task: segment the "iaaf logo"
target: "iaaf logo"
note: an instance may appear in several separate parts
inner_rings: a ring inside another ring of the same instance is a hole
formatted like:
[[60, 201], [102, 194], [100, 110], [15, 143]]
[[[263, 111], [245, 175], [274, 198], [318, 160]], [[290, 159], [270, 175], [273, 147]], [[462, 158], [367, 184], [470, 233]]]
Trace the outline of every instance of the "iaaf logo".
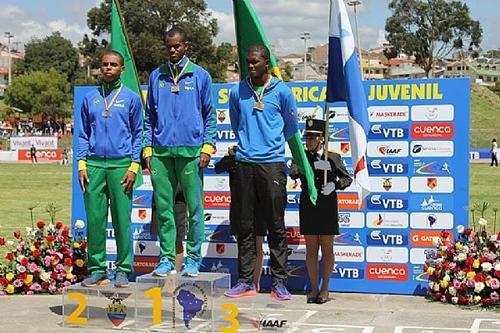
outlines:
[[275, 319], [275, 317], [280, 316], [282, 315], [280, 314], [264, 314], [260, 313], [257, 317], [250, 318], [251, 323], [258, 331], [263, 330], [272, 330], [274, 331], [279, 329], [277, 328], [284, 328], [287, 324], [287, 320], [283, 320]]
[[411, 129], [411, 135], [413, 139], [428, 138], [451, 139], [454, 135], [454, 130], [453, 123], [413, 123]]
[[385, 127], [381, 124], [373, 124], [370, 129], [368, 134], [368, 138], [377, 139], [403, 139], [408, 137], [408, 128], [390, 127]]
[[408, 141], [372, 141], [368, 142], [367, 149], [367, 155], [371, 157], [408, 157]]
[[373, 175], [382, 174], [406, 174], [408, 171], [408, 165], [405, 163], [386, 162], [379, 159], [375, 159], [370, 162], [369, 167], [369, 173]]

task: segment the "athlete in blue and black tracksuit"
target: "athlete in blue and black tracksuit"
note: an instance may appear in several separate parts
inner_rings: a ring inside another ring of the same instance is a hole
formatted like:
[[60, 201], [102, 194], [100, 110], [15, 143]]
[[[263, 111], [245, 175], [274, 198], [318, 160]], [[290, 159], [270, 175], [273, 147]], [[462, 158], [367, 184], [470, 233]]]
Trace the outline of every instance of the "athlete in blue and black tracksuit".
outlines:
[[117, 272], [115, 285], [119, 287], [125, 287], [129, 284], [127, 276], [131, 273], [133, 259], [130, 234], [130, 218], [132, 203], [132, 189], [140, 163], [141, 141], [143, 130], [143, 109], [140, 96], [124, 86], [120, 80], [120, 75], [124, 69], [122, 56], [118, 52], [110, 51], [103, 54], [101, 70], [104, 78], [104, 84], [88, 93], [84, 98], [81, 109], [81, 118], [78, 136], [78, 165], [80, 186], [84, 192], [84, 197], [87, 220], [88, 266], [91, 276], [83, 281], [83, 285], [90, 286], [107, 283], [106, 274], [106, 232], [108, 212], [108, 203], [110, 207], [117, 248], [116, 268]]
[[[266, 229], [270, 251], [272, 280], [273, 280], [272, 295], [279, 299], [289, 299], [291, 295], [286, 289], [285, 285], [287, 277], [287, 243], [284, 222], [284, 214], [286, 203], [285, 143], [298, 132], [297, 110], [296, 103], [291, 91], [282, 81], [271, 76], [268, 71], [269, 57], [268, 50], [263, 46], [259, 45], [248, 49], [246, 59], [250, 75], [231, 89], [229, 101], [231, 126], [238, 140], [238, 149], [236, 153], [236, 166], [233, 172], [231, 182], [231, 232], [237, 237], [238, 247], [239, 283], [224, 294], [229, 297], [255, 296], [255, 285], [253, 280], [256, 256], [256, 230]], [[256, 209], [260, 209], [260, 222], [254, 218]], [[256, 223], [266, 223], [263, 227]]]
[[187, 48], [185, 31], [174, 27], [166, 33], [165, 40], [169, 54], [169, 62], [150, 73], [147, 101], [144, 139], [145, 143], [144, 157], [150, 168], [156, 206], [158, 210], [158, 217], [160, 244], [160, 263], [154, 271], [154, 275], [163, 276], [175, 272], [175, 251], [176, 229], [174, 215], [174, 202], [177, 185], [179, 183], [185, 198], [189, 215], [189, 223], [187, 237], [187, 256], [183, 270], [184, 275], [197, 276], [201, 259], [201, 245], [204, 233], [203, 190], [203, 168], [207, 166], [215, 147], [216, 114], [211, 102], [211, 77], [205, 69], [193, 63], [184, 55]]

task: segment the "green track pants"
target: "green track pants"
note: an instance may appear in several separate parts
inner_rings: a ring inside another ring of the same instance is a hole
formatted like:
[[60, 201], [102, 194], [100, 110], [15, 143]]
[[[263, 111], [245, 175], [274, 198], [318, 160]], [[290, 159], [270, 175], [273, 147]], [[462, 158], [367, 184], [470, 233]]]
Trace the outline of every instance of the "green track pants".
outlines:
[[180, 184], [184, 195], [189, 215], [189, 219], [187, 237], [187, 255], [197, 263], [201, 263], [201, 246], [204, 236], [203, 186], [203, 173], [199, 166], [199, 158], [188, 158], [178, 157], [174, 158], [153, 156], [151, 160], [151, 178], [154, 189], [154, 199], [157, 207], [160, 245], [160, 256], [165, 257], [175, 266], [176, 225], [174, 215], [174, 208], [177, 185]]
[[88, 266], [90, 273], [105, 273], [107, 268], [106, 261], [106, 233], [108, 214], [108, 204], [111, 210], [112, 224], [114, 229], [117, 252], [116, 265], [117, 271], [121, 271], [127, 274], [131, 274], [133, 257], [130, 233], [130, 220], [132, 204], [132, 194], [126, 194], [123, 187], [120, 183], [122, 178], [127, 171], [128, 167], [120, 168], [103, 168], [87, 166], [87, 172], [89, 179], [89, 183], [87, 189], [84, 193], [84, 198], [87, 221], [88, 261]]

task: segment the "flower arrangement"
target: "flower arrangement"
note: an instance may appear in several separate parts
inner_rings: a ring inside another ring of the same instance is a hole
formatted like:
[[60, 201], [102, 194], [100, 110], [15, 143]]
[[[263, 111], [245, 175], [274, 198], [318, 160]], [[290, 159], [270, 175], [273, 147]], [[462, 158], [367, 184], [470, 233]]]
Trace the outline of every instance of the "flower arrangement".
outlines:
[[428, 253], [424, 269], [428, 275], [429, 280], [428, 291], [430, 296], [433, 300], [461, 305], [480, 305], [485, 307], [500, 306], [500, 233], [489, 236], [486, 230], [487, 222], [484, 218], [479, 218], [478, 223], [479, 227], [477, 231], [460, 225], [456, 227], [458, 237], [453, 241], [449, 240], [450, 233], [443, 230], [440, 237], [436, 237], [433, 241], [437, 249]]
[[69, 227], [63, 225], [62, 221], [47, 224], [40, 219], [33, 228], [27, 228], [24, 236], [18, 229], [14, 233], [15, 241], [6, 241], [4, 237], [0, 237], [0, 246], [7, 247], [6, 263], [0, 263], [0, 295], [11, 294], [22, 294], [49, 293], [61, 292], [63, 288], [82, 280], [88, 274], [85, 261], [87, 243], [83, 238], [82, 228], [85, 226], [82, 220], [75, 223], [76, 237], [71, 234]]

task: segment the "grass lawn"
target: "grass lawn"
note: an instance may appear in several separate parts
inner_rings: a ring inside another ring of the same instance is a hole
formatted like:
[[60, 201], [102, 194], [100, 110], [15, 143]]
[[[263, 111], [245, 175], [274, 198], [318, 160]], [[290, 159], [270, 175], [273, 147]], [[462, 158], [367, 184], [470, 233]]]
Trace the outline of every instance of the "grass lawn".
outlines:
[[[71, 166], [41, 164], [37, 165], [25, 164], [0, 164], [0, 235], [12, 239], [12, 233], [16, 228], [24, 231], [24, 227], [31, 226], [30, 212], [28, 208], [35, 204], [39, 205], [33, 210], [35, 222], [38, 218], [49, 222], [49, 216], [45, 210], [48, 203], [52, 202], [61, 208], [56, 217], [58, 219], [69, 225], [71, 213]], [[500, 208], [500, 168], [491, 168], [486, 164], [471, 164], [470, 183], [470, 201], [471, 207], [476, 203], [488, 202], [492, 205], [486, 212], [485, 218], [489, 221], [493, 230], [494, 215], [492, 208]], [[500, 215], [499, 213], [496, 230], [500, 229]], [[480, 213], [475, 213], [477, 218]]]

